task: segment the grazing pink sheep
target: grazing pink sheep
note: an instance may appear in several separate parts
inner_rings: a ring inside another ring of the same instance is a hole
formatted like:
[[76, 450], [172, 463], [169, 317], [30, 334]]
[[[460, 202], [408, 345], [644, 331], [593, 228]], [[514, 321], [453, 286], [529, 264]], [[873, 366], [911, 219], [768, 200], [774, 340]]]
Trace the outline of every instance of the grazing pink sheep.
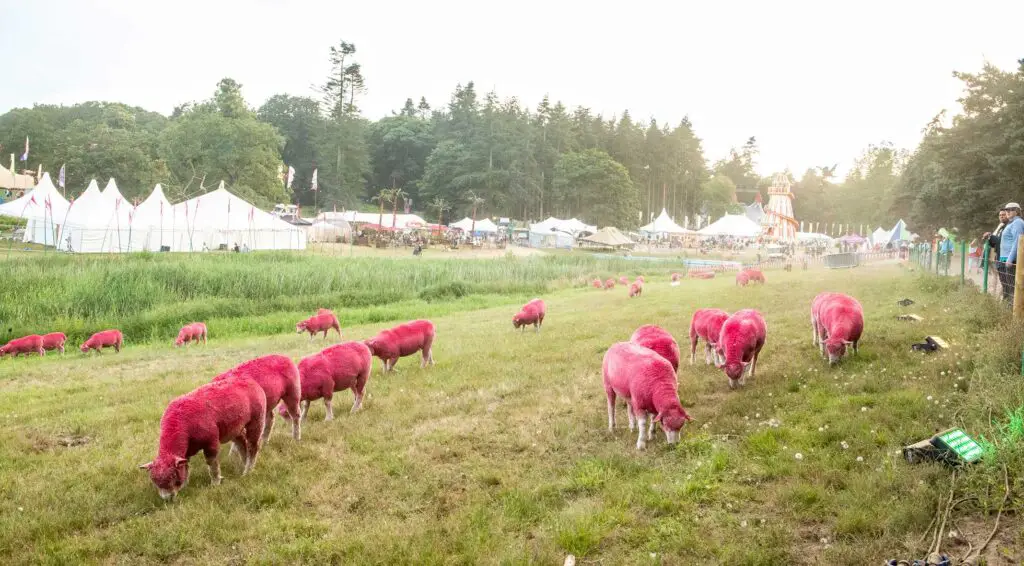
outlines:
[[820, 308], [818, 321], [820, 334], [819, 338], [822, 354], [827, 354], [830, 365], [838, 363], [845, 354], [847, 346], [851, 346], [853, 353], [857, 354], [859, 341], [863, 332], [864, 324], [863, 308], [857, 300], [847, 295], [836, 294], [824, 303]]
[[716, 366], [725, 370], [731, 388], [745, 384], [746, 374], [755, 375], [757, 359], [766, 339], [767, 326], [761, 314], [753, 309], [745, 309], [737, 312], [728, 318], [722, 326], [716, 349], [721, 360]]
[[299, 413], [300, 386], [298, 369], [293, 361], [285, 355], [273, 354], [260, 357], [243, 363], [213, 378], [214, 382], [238, 378], [251, 379], [262, 389], [266, 398], [266, 411], [265, 426], [262, 433], [262, 442], [268, 442], [274, 426], [274, 409], [280, 401], [284, 403], [292, 418], [292, 435], [295, 440], [301, 440], [301, 431]]
[[59, 332], [52, 332], [54, 333], [49, 333], [42, 336], [42, 345], [45, 350], [58, 350], [61, 354], [65, 353], [66, 334]]
[[596, 289], [601, 289], [603, 288], [603, 284], [601, 280], [599, 279], [594, 279], [592, 282], [592, 286]]
[[636, 281], [640, 283], [641, 285], [645, 283], [645, 280], [643, 276], [641, 275], [639, 276], [637, 276]]
[[628, 294], [629, 298], [638, 297], [641, 295], [643, 288], [642, 284], [638, 282], [635, 282], [630, 285]]
[[188, 459], [202, 450], [210, 470], [212, 484], [217, 485], [222, 481], [219, 462], [220, 444], [231, 441], [243, 458], [243, 476], [253, 469], [259, 451], [266, 418], [267, 400], [261, 388], [250, 379], [236, 379], [206, 384], [171, 401], [161, 418], [159, 444], [156, 459], [139, 467], [147, 470], [161, 497], [165, 500], [171, 499], [187, 484], [189, 473]]
[[117, 353], [123, 346], [123, 336], [120, 330], [112, 329], [108, 329], [94, 334], [80, 346], [80, 350], [84, 353], [88, 353], [92, 349], [100, 353], [104, 347], [113, 347]]
[[678, 371], [680, 352], [678, 345], [676, 341], [669, 332], [656, 325], [645, 325], [640, 327], [631, 335], [630, 342], [647, 348], [657, 353], [667, 360], [672, 366], [674, 371]]
[[13, 358], [22, 354], [27, 355], [31, 353], [37, 353], [41, 356], [45, 355], [43, 343], [43, 337], [39, 335], [30, 335], [11, 340], [7, 344], [0, 348], [0, 357], [10, 354]]
[[207, 328], [204, 322], [193, 322], [182, 327], [175, 341], [175, 347], [179, 347], [193, 341], [198, 342], [201, 338], [204, 345], [207, 343]]
[[823, 306], [833, 298], [840, 294], [831, 292], [822, 292], [816, 296], [812, 302], [811, 308], [812, 340], [815, 346], [820, 345], [820, 312]]
[[671, 279], [670, 277], [671, 282], [676, 282], [680, 281], [681, 277], [681, 274], [677, 272], [673, 272], [671, 275]]
[[765, 277], [762, 271], [758, 269], [754, 268], [750, 268], [746, 270], [748, 278], [750, 282], [757, 282], [763, 284], [766, 282]]
[[[372, 363], [372, 356], [368, 347], [362, 342], [353, 341], [327, 347], [318, 353], [304, 358], [298, 363], [301, 385], [301, 402], [300, 419], [304, 419], [312, 401], [323, 398], [326, 411], [325, 421], [333, 420], [334, 416], [332, 407], [333, 393], [351, 388], [355, 396], [351, 412], [355, 412], [360, 409], [365, 387], [370, 375]], [[285, 419], [290, 419], [283, 404], [279, 408], [279, 412]]]
[[620, 284], [624, 285], [628, 285], [630, 284], [629, 279], [625, 276], [620, 276], [619, 281]]
[[714, 271], [691, 271], [689, 275], [691, 278], [700, 279], [711, 279], [715, 278], [716, 274]]
[[525, 304], [519, 312], [513, 316], [513, 324], [516, 329], [524, 328], [533, 323], [536, 332], [540, 331], [546, 312], [546, 306], [543, 300], [538, 298], [532, 300]]
[[[652, 440], [654, 422], [660, 422], [669, 444], [677, 442], [680, 430], [686, 422], [692, 420], [681, 405], [676, 391], [677, 383], [675, 373], [667, 360], [653, 350], [628, 342], [613, 344], [605, 354], [603, 361], [603, 379], [607, 400], [609, 430], [613, 432], [615, 425], [615, 402], [617, 397], [622, 397], [627, 401], [630, 429], [632, 431], [635, 420], [638, 430], [637, 450], [645, 448], [647, 440]], [[647, 420], [652, 414], [653, 418], [647, 427]]]
[[323, 332], [323, 338], [326, 339], [330, 328], [337, 331], [340, 339], [342, 335], [340, 328], [340, 324], [336, 316], [330, 312], [322, 312], [296, 324], [296, 333], [310, 332], [310, 342], [317, 333]]
[[722, 326], [730, 315], [723, 310], [715, 308], [697, 309], [692, 318], [689, 332], [691, 351], [691, 365], [695, 363], [696, 348], [700, 339], [705, 340], [705, 364], [717, 363], [719, 360], [716, 349]]
[[612, 278], [610, 278], [605, 281], [604, 286], [604, 290], [609, 290], [614, 288], [616, 284], [615, 280]]
[[422, 350], [421, 369], [428, 364], [433, 365], [432, 346], [435, 335], [435, 326], [428, 320], [415, 320], [380, 332], [372, 338], [364, 341], [373, 355], [381, 359], [384, 363], [383, 372], [394, 371], [395, 365], [400, 357], [411, 355]]
[[749, 282], [749, 274], [745, 271], [741, 271], [736, 274], [736, 285], [745, 287]]

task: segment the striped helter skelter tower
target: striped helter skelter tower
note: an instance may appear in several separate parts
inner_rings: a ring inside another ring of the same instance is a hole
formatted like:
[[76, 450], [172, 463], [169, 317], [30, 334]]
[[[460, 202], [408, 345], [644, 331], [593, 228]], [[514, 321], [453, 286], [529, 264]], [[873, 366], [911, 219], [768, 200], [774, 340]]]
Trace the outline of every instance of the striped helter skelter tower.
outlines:
[[773, 182], [769, 190], [769, 201], [764, 210], [765, 213], [761, 221], [764, 235], [770, 239], [790, 243], [795, 242], [798, 227], [798, 223], [794, 216], [793, 207], [793, 195], [790, 190], [791, 186], [786, 173], [776, 173], [773, 178]]

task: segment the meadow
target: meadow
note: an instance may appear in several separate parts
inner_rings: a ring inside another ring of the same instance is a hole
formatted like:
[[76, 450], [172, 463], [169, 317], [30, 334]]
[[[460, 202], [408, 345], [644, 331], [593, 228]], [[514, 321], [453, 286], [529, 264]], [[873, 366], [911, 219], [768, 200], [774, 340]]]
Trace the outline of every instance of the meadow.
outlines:
[[[637, 262], [598, 265], [579, 258], [407, 265], [412, 261], [342, 264], [323, 281], [306, 278], [329, 264], [271, 256], [248, 280], [238, 281], [236, 258], [182, 267], [149, 257], [80, 267], [77, 258], [13, 264], [19, 281], [51, 285], [68, 321], [164, 321], [149, 327], [167, 329], [173, 315], [218, 313], [214, 305], [245, 305], [235, 318], [212, 318], [210, 345], [175, 351], [165, 340], [129, 345], [121, 354], [49, 356], [0, 361], [0, 555], [6, 563], [560, 564], [571, 553], [583, 564], [876, 564], [887, 558], [923, 558], [944, 507], [953, 507], [941, 529], [941, 550], [961, 556], [984, 541], [1002, 507], [1000, 531], [984, 552], [991, 565], [1021, 561], [1020, 502], [1004, 498], [1004, 481], [1016, 493], [1024, 461], [1019, 343], [1024, 333], [1009, 324], [1001, 307], [971, 289], [892, 265], [837, 271], [767, 272], [768, 285], [736, 288], [730, 276], [669, 286], [667, 276]], [[168, 401], [248, 358], [279, 351], [295, 358], [316, 352], [324, 343], [290, 333], [288, 315], [323, 305], [339, 312], [346, 339], [365, 339], [395, 320], [430, 316], [437, 326], [436, 365], [422, 370], [411, 357], [385, 377], [376, 361], [362, 412], [346, 414], [350, 393], [335, 397], [336, 420], [325, 424], [322, 404], [313, 404], [299, 443], [277, 429], [251, 475], [242, 478], [238, 458], [223, 458], [224, 484], [211, 487], [205, 463], [195, 457], [189, 484], [173, 503], [163, 503], [139, 465], [155, 455], [159, 419]], [[617, 431], [608, 432], [600, 369], [604, 350], [645, 322], [661, 324], [686, 346], [691, 312], [706, 306], [761, 309], [768, 323], [768, 339], [755, 377], [742, 390], [730, 391], [721, 372], [700, 362], [679, 368], [680, 399], [695, 420], [671, 447], [661, 433], [640, 452], [621, 412]], [[808, 304], [822, 289], [847, 292], [861, 299], [868, 320], [859, 355], [830, 368], [811, 345]], [[906, 464], [899, 448], [956, 424], [986, 442], [985, 459], [956, 473], [941, 463]], [[549, 307], [543, 332], [515, 332], [509, 320], [523, 298], [542, 293]], [[590, 277], [631, 274], [641, 269], [649, 282], [641, 299], [628, 299], [624, 287], [608, 292], [582, 287]], [[908, 346], [930, 334], [942, 336], [952, 347], [932, 354], [913, 353]], [[480, 286], [486, 294], [443, 294], [452, 280]], [[395, 296], [393, 303], [344, 303], [345, 297]], [[110, 281], [123, 299], [108, 300], [94, 289]], [[70, 283], [76, 270], [87, 275], [87, 291], [77, 291]], [[896, 321], [896, 315], [909, 310], [925, 318], [920, 324]], [[45, 306], [41, 291], [32, 291], [24, 303]], [[360, 319], [374, 308], [388, 315], [380, 320]], [[145, 292], [134, 290], [137, 274], [145, 271]], [[904, 296], [917, 301], [907, 310], [896, 305]], [[294, 285], [293, 304], [278, 292]], [[16, 297], [7, 286], [4, 308]]]

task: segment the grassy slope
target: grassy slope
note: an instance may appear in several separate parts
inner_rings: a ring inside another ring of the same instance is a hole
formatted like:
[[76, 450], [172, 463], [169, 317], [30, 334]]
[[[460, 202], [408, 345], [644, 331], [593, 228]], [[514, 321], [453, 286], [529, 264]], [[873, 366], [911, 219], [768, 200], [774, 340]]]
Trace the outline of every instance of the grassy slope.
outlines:
[[[948, 472], [939, 465], [906, 466], [895, 451], [948, 425], [969, 396], [956, 393], [975, 362], [961, 355], [994, 313], [978, 301], [921, 288], [920, 281], [893, 268], [863, 268], [853, 271], [768, 274], [769, 285], [735, 290], [730, 279], [649, 284], [643, 298], [629, 301], [622, 287], [611, 293], [577, 289], [548, 295], [549, 315], [542, 335], [513, 333], [508, 307], [437, 317], [436, 366], [425, 371], [406, 358], [395, 375], [382, 377], [376, 362], [362, 413], [345, 414], [351, 394], [340, 394], [340, 419], [323, 424], [323, 405], [314, 405], [299, 444], [278, 429], [251, 476], [240, 479], [238, 459], [224, 457], [225, 484], [213, 488], [201, 457], [192, 460], [192, 480], [175, 503], [163, 504], [138, 464], [153, 458], [160, 415], [168, 401], [237, 362], [268, 352], [308, 355], [321, 346], [294, 335], [224, 340], [214, 336], [208, 348], [176, 352], [165, 346], [131, 347], [120, 355], [10, 360], [0, 364], [0, 550], [9, 562], [221, 563], [235, 561], [330, 563], [560, 563], [567, 551], [608, 564], [679, 563], [767, 564], [872, 563], [882, 558], [909, 555], [948, 485]], [[620, 430], [608, 435], [599, 367], [604, 349], [643, 323], [660, 323], [685, 342], [691, 312], [701, 306], [756, 307], [764, 311], [770, 331], [758, 375], [743, 391], [729, 392], [721, 372], [702, 366], [680, 368], [681, 399], [697, 421], [677, 447], [667, 447], [661, 434], [640, 454], [620, 412]], [[808, 304], [824, 288], [858, 295], [867, 310], [867, 330], [860, 357], [830, 370], [809, 344]], [[908, 352], [908, 344], [931, 331], [954, 343], [953, 352], [926, 357]], [[895, 322], [895, 301], [907, 295], [920, 301], [913, 309], [928, 320], [922, 325]], [[346, 338], [365, 338], [384, 325], [346, 328]], [[64, 447], [62, 440], [85, 435], [84, 446]]]

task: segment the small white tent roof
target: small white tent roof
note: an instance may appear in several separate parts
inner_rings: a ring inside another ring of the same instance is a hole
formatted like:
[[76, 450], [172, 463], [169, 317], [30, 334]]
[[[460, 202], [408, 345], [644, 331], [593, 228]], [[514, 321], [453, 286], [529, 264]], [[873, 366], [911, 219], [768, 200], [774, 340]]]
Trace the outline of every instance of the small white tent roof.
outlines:
[[721, 218], [709, 225], [699, 230], [698, 233], [704, 235], [718, 235], [738, 237], [755, 237], [761, 233], [761, 226], [751, 220], [744, 214], [734, 215], [726, 214]]
[[873, 245], [889, 243], [890, 232], [879, 227], [872, 234], [870, 240]]
[[382, 223], [383, 227], [390, 228], [393, 222], [397, 229], [406, 229], [423, 227], [428, 224], [423, 218], [413, 214], [405, 214], [399, 213], [394, 215], [386, 210], [382, 216], [380, 213], [368, 213], [353, 211], [347, 211], [340, 214], [342, 219], [350, 223], [371, 224], [375, 224]]
[[476, 232], [495, 233], [498, 231], [498, 227], [489, 218], [478, 219], [475, 223], [475, 227], [472, 219], [467, 217], [457, 222], [449, 224], [449, 228], [459, 228], [468, 233], [473, 228]]
[[647, 225], [640, 228], [638, 231], [659, 234], [657, 233], [680, 234], [692, 232], [678, 225], [669, 217], [664, 207], [659, 216], [654, 221]]
[[590, 226], [575, 218], [567, 220], [563, 220], [553, 217], [547, 219], [535, 224], [530, 225], [530, 232], [540, 233], [544, 234], [551, 233], [553, 230], [561, 232], [568, 232], [574, 234], [581, 232], [588, 232], [593, 233], [597, 232], [596, 226]]
[[123, 199], [124, 198], [118, 188], [114, 178], [110, 178], [107, 184], [101, 193], [107, 196], [113, 200], [119, 198]]
[[[51, 217], [56, 224], [62, 224], [68, 212], [69, 203], [58, 191], [52, 182], [48, 173], [44, 173], [43, 177], [33, 189], [17, 199], [0, 205], [0, 215], [39, 219]], [[46, 210], [46, 201], [50, 201], [50, 211]]]
[[157, 184], [150, 195], [141, 203], [136, 207], [132, 216], [132, 223], [133, 227], [140, 226], [159, 226], [161, 218], [164, 217], [169, 226], [171, 219], [171, 205], [167, 199], [160, 184]]

